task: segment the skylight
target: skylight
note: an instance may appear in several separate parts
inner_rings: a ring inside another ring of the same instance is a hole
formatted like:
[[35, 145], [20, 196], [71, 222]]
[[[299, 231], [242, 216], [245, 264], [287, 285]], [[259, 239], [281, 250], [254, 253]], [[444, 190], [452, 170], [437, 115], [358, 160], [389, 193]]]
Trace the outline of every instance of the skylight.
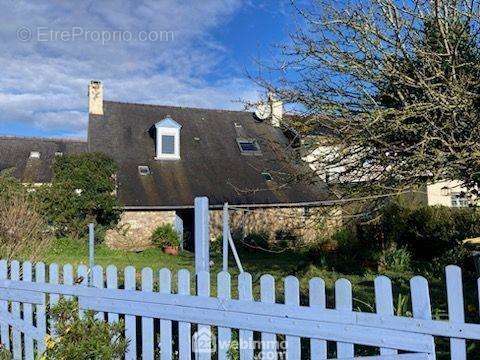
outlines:
[[39, 159], [40, 157], [40, 152], [36, 151], [31, 151], [30, 154], [30, 158], [33, 159]]
[[151, 172], [149, 166], [138, 166], [138, 171], [141, 176], [146, 176], [151, 174]]
[[264, 180], [268, 181], [272, 181], [273, 179], [272, 175], [268, 172], [265, 171], [260, 174], [263, 176]]
[[240, 151], [243, 155], [260, 155], [262, 154], [258, 143], [255, 139], [241, 139], [237, 138], [237, 143], [239, 147]]

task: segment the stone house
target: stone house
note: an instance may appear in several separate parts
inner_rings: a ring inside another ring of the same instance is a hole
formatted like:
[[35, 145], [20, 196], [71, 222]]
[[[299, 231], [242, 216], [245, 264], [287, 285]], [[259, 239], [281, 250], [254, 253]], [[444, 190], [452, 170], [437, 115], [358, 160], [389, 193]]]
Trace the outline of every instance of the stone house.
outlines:
[[[322, 180], [314, 183], [297, 176], [306, 165], [301, 159], [293, 161], [285, 155], [285, 149], [292, 144], [282, 123], [284, 116], [282, 103], [271, 98], [266, 115], [256, 116], [254, 112], [191, 108], [104, 101], [103, 84], [93, 80], [89, 86], [89, 116], [87, 142], [74, 142], [66, 140], [0, 138], [0, 147], [9, 153], [0, 152], [0, 169], [15, 167], [15, 175], [26, 182], [49, 182], [50, 168], [56, 153], [101, 152], [111, 156], [118, 166], [116, 195], [123, 209], [123, 214], [117, 229], [108, 231], [106, 241], [110, 246], [137, 249], [150, 246], [150, 234], [158, 226], [169, 222], [186, 235], [193, 234], [193, 203], [196, 196], [207, 196], [210, 202], [212, 239], [221, 234], [221, 209], [226, 201], [235, 209], [231, 215], [232, 228], [245, 234], [263, 231], [273, 238], [280, 232], [289, 232], [310, 242], [339, 222], [338, 209], [332, 205], [333, 195]], [[27, 168], [35, 168], [46, 175], [25, 177]], [[21, 152], [9, 147], [8, 141], [24, 144]]]

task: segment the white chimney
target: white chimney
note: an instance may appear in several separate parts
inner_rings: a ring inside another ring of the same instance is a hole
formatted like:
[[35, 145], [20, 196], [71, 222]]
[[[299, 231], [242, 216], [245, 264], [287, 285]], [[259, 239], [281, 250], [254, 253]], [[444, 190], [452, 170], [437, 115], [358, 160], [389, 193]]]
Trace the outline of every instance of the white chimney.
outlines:
[[272, 126], [276, 127], [280, 127], [282, 121], [283, 115], [283, 102], [276, 97], [273, 93], [269, 93], [269, 100], [271, 108], [271, 122]]
[[89, 114], [98, 115], [103, 115], [103, 86], [101, 81], [96, 80], [92, 80], [89, 84], [89, 89], [88, 93], [89, 101]]

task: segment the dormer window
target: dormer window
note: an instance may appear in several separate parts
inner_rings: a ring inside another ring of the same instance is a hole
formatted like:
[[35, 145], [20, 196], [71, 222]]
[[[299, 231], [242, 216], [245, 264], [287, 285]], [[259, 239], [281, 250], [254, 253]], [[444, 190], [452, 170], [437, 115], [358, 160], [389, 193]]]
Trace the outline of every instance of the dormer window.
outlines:
[[180, 160], [180, 135], [181, 125], [179, 124], [171, 118], [167, 117], [159, 122], [155, 125], [156, 129], [156, 160]]
[[29, 158], [30, 157], [32, 159], [40, 159], [40, 152], [36, 151], [31, 151], [30, 154]]

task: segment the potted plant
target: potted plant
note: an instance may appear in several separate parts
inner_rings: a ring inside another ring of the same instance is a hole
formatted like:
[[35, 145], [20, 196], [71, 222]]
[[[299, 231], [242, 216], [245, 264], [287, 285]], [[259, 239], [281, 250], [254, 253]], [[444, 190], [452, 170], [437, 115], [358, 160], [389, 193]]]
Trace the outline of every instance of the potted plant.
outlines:
[[163, 252], [175, 256], [179, 254], [180, 239], [178, 234], [175, 230], [171, 224], [166, 224], [156, 228], [152, 235], [152, 243], [157, 246], [162, 248]]

